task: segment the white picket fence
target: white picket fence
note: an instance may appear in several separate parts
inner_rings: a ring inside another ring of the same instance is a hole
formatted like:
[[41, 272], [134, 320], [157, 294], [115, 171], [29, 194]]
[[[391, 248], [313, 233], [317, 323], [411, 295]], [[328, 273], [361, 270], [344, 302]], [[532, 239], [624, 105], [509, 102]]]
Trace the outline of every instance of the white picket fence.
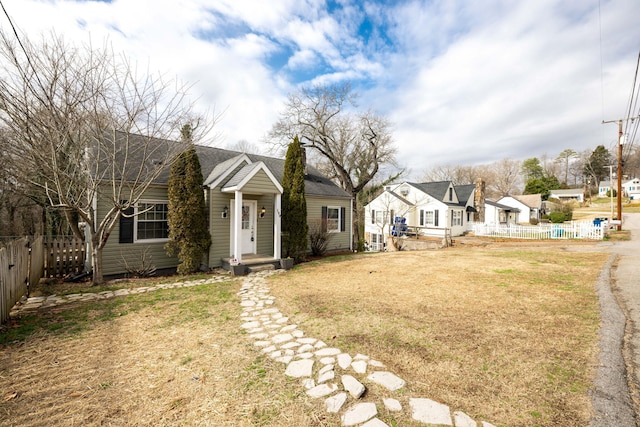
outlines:
[[476, 236], [486, 236], [506, 238], [539, 240], [554, 239], [583, 239], [602, 240], [604, 236], [604, 227], [601, 225], [595, 225], [591, 222], [581, 221], [561, 224], [541, 224], [533, 226], [494, 224], [487, 224], [477, 223], [469, 224], [469, 230], [473, 232]]

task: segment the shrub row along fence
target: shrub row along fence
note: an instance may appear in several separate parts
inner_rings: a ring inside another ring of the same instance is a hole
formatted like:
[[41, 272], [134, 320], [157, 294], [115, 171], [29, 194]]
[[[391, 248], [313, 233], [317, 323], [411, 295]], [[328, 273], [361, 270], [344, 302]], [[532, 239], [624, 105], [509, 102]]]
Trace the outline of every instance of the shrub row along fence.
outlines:
[[44, 267], [43, 238], [42, 236], [35, 238], [21, 238], [5, 244], [0, 250], [0, 323], [4, 323], [8, 319], [11, 308], [19, 301], [22, 296], [28, 294], [30, 285], [37, 282], [42, 276]]
[[543, 224], [532, 226], [474, 223], [468, 228], [477, 236], [484, 236], [508, 238], [540, 240], [553, 239], [585, 239], [602, 240], [604, 236], [604, 227], [588, 222], [573, 222], [569, 224]]

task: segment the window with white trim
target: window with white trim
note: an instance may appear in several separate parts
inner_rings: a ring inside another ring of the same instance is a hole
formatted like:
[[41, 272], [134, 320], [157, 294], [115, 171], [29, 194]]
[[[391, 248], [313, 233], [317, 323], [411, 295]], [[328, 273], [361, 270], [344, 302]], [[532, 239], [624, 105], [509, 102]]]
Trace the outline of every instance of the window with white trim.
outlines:
[[452, 211], [452, 226], [461, 226], [462, 224], [462, 211], [458, 210], [454, 210], [456, 211]]
[[383, 235], [381, 234], [375, 233], [371, 233], [371, 241], [370, 250], [373, 251], [383, 251], [384, 249], [384, 244]]
[[434, 211], [429, 211], [421, 210], [420, 213], [420, 226], [425, 226], [434, 225]]
[[338, 207], [327, 207], [327, 215], [326, 219], [327, 227], [327, 232], [334, 233], [341, 231], [340, 226], [341, 223], [340, 218], [340, 213], [341, 209]]
[[168, 239], [168, 221], [167, 217], [168, 209], [168, 202], [140, 202], [136, 208], [138, 215], [135, 216], [136, 235], [136, 241], [145, 240], [153, 240]]

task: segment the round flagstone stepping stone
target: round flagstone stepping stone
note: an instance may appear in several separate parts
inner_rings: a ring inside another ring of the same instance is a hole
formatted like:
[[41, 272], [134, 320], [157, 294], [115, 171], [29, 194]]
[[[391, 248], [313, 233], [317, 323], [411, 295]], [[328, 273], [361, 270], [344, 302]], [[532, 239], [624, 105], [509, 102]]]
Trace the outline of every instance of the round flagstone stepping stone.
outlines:
[[304, 338], [300, 337], [302, 338], [298, 338], [297, 341], [298, 342], [302, 344], [308, 344], [312, 345], [316, 343], [318, 339], [306, 337]]
[[358, 353], [355, 357], [354, 355], [354, 360], [369, 360], [369, 356], [363, 355]]
[[319, 373], [318, 379], [318, 383], [321, 384], [334, 379], [335, 377], [335, 373], [332, 369], [328, 371]]
[[362, 374], [366, 373], [367, 369], [367, 362], [363, 360], [359, 360], [352, 362], [351, 365], [355, 372], [358, 373]]
[[296, 342], [291, 341], [287, 342], [279, 347], [286, 350], [287, 349], [293, 349], [301, 346], [300, 345], [300, 344]]
[[325, 407], [327, 412], [331, 413], [335, 413], [339, 412], [342, 407], [347, 399], [347, 394], [344, 392], [340, 392], [335, 395], [330, 397], [325, 400]]
[[311, 397], [317, 398], [326, 396], [333, 393], [338, 390], [337, 385], [333, 384], [320, 384], [306, 391], [307, 394]]
[[278, 344], [285, 343], [285, 342], [293, 340], [294, 337], [290, 334], [279, 334], [272, 337], [272, 341], [274, 344]]
[[304, 332], [300, 330], [295, 330], [290, 333], [296, 338], [302, 338], [304, 336]]
[[280, 331], [280, 332], [284, 333], [285, 332], [289, 332], [294, 330], [297, 329], [297, 325], [293, 324], [292, 325], [288, 325], [281, 328]]
[[409, 398], [409, 404], [412, 410], [412, 418], [426, 424], [435, 424], [440, 425], [453, 426], [449, 407], [429, 399], [423, 398]]
[[383, 363], [376, 360], [369, 360], [368, 364], [371, 366], [379, 368], [384, 368], [385, 366]]
[[457, 427], [477, 427], [477, 423], [470, 417], [466, 414], [462, 412], [458, 411], [457, 411], [453, 413], [454, 419], [454, 425]]
[[405, 381], [393, 374], [389, 372], [383, 371], [378, 371], [370, 374], [367, 379], [381, 385], [390, 391], [394, 391], [400, 389], [405, 385]]
[[350, 355], [346, 353], [342, 353], [337, 356], [338, 364], [341, 368], [345, 370], [351, 365], [352, 361], [352, 359]]
[[261, 326], [261, 323], [258, 321], [249, 321], [251, 322], [247, 322], [240, 326], [244, 329], [251, 329], [256, 328]]
[[262, 352], [267, 353], [271, 353], [277, 350], [277, 347], [273, 346], [266, 347], [262, 349]]
[[349, 375], [342, 375], [341, 379], [344, 389], [350, 393], [352, 397], [356, 399], [360, 398], [365, 391], [365, 386], [358, 381], [358, 380], [353, 377]]
[[334, 356], [340, 354], [341, 350], [334, 348], [327, 347], [316, 351], [315, 354], [318, 357], [330, 356]]
[[324, 365], [333, 365], [335, 362], [335, 358], [331, 357], [324, 357], [320, 359], [319, 362]]
[[377, 415], [377, 409], [374, 403], [370, 402], [356, 404], [347, 410], [341, 417], [341, 419], [343, 426], [352, 426], [363, 423], [369, 420]]
[[275, 359], [276, 361], [281, 363], [288, 364], [290, 363], [293, 357], [294, 356], [283, 356], [276, 359]]
[[314, 349], [312, 348], [314, 347], [309, 344], [303, 344], [296, 350], [300, 353], [304, 353], [309, 352]]
[[316, 349], [320, 349], [328, 346], [327, 345], [327, 344], [322, 341], [317, 341], [314, 345], [314, 346]]
[[391, 398], [385, 398], [384, 397], [383, 402], [387, 410], [395, 412], [403, 410], [402, 409], [402, 407], [399, 401], [395, 399]]
[[265, 347], [270, 346], [272, 345], [271, 341], [258, 341], [254, 342], [254, 345], [260, 347]]
[[313, 388], [316, 386], [315, 381], [311, 378], [306, 378], [302, 380], [302, 385], [305, 390], [308, 390]]
[[311, 377], [312, 373], [312, 369], [314, 364], [314, 361], [310, 359], [303, 359], [299, 360], [293, 361], [289, 363], [285, 372], [286, 376], [299, 378], [304, 377]]
[[303, 353], [300, 353], [296, 355], [297, 358], [304, 359], [309, 359], [313, 358], [313, 353], [307, 352]]

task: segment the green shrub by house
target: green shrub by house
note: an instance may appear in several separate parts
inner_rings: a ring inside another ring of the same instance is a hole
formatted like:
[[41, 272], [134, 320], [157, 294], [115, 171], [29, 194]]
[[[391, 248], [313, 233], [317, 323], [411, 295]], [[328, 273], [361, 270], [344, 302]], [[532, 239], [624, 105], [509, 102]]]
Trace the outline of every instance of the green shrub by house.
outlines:
[[304, 166], [302, 158], [302, 148], [296, 135], [293, 142], [289, 144], [285, 160], [283, 180], [282, 210], [283, 252], [284, 257], [291, 257], [298, 261], [303, 260], [307, 251], [308, 241], [308, 234], [307, 213], [305, 193], [304, 175]]
[[[207, 225], [207, 213], [202, 186], [203, 182], [201, 167], [195, 148], [192, 144], [189, 149], [182, 153], [172, 165], [168, 183], [168, 208], [169, 242], [165, 245], [165, 249], [170, 256], [177, 255], [179, 260], [177, 270], [179, 274], [187, 274], [199, 270], [203, 257], [212, 242]], [[182, 137], [191, 140], [191, 129], [188, 125], [182, 128]]]

